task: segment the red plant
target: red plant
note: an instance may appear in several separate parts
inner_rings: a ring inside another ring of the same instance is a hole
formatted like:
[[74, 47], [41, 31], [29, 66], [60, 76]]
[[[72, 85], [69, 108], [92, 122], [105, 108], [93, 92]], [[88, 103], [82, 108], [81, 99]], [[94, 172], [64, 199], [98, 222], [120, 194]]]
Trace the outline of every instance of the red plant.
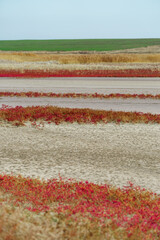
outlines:
[[25, 78], [29, 78], [58, 77], [160, 77], [160, 72], [159, 70], [145, 69], [134, 69], [114, 70], [65, 70], [61, 69], [63, 70], [54, 70], [50, 71], [38, 70], [24, 70], [23, 72], [19, 70], [0, 70], [0, 77], [8, 77]]
[[103, 99], [118, 98], [122, 98], [126, 99], [129, 98], [133, 98], [148, 99], [146, 98], [155, 99], [160, 99], [160, 94], [155, 95], [149, 94], [126, 94], [114, 93], [108, 94], [90, 93], [55, 93], [51, 92], [47, 93], [43, 92], [35, 92], [29, 91], [31, 92], [0, 92], [0, 97], [44, 97], [63, 98], [99, 98]]
[[156, 114], [136, 112], [110, 111], [99, 110], [85, 109], [81, 109], [63, 108], [51, 106], [38, 106], [26, 107], [18, 106], [14, 108], [3, 105], [0, 111], [0, 121], [4, 120], [12, 123], [16, 125], [24, 125], [24, 121], [29, 121], [34, 122], [38, 120], [44, 120], [42, 121], [52, 122], [56, 124], [59, 124], [63, 122], [67, 122], [71, 123], [75, 122], [82, 123], [91, 123], [95, 124], [100, 122], [103, 123], [113, 122], [120, 123], [160, 123], [160, 114]]
[[149, 239], [159, 239], [160, 235], [160, 196], [141, 188], [133, 186], [132, 182], [128, 187], [121, 188], [123, 189], [113, 187], [109, 185], [99, 185], [87, 182], [79, 182], [71, 180], [65, 180], [61, 178], [59, 180], [55, 179], [51, 179], [47, 181], [41, 181], [37, 179], [25, 178], [21, 176], [16, 177], [11, 175], [0, 175], [0, 190], [5, 193], [9, 193], [10, 202], [16, 205], [21, 205], [33, 212], [52, 211], [62, 214], [69, 218], [77, 214], [79, 214], [90, 219], [90, 221], [96, 222], [100, 226], [104, 226], [108, 223], [107, 219], [114, 224], [114, 229], [123, 228], [128, 236], [128, 238], [135, 234], [139, 234], [140, 239], [147, 239], [144, 237], [152, 237]]

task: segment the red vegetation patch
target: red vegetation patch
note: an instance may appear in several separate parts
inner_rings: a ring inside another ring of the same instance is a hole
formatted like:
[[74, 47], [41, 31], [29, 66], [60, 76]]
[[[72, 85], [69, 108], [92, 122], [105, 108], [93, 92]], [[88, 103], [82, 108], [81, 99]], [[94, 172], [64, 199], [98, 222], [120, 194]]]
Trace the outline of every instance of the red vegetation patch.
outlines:
[[133, 98], [148, 99], [146, 98], [155, 99], [160, 99], [160, 94], [155, 95], [149, 94], [127, 94], [113, 93], [109, 94], [89, 93], [55, 93], [51, 92], [47, 93], [43, 92], [35, 92], [29, 91], [31, 92], [0, 92], [0, 97], [44, 97], [63, 98], [98, 98], [103, 99], [118, 98], [122, 98], [126, 99], [129, 98]]
[[121, 188], [123, 189], [113, 187], [109, 185], [99, 185], [87, 182], [79, 182], [71, 180], [65, 180], [61, 178], [59, 180], [55, 179], [51, 179], [47, 181], [42, 181], [35, 179], [3, 175], [0, 175], [1, 180], [0, 183], [0, 189], [4, 194], [9, 193], [7, 201], [9, 201], [13, 204], [22, 206], [33, 212], [50, 211], [56, 212], [71, 219], [71, 217], [75, 216], [74, 221], [78, 221], [78, 215], [86, 217], [91, 221], [96, 223], [103, 228], [110, 224], [115, 231], [122, 227], [129, 238], [126, 239], [138, 239], [133, 236], [139, 236], [139, 239], [159, 239], [160, 235], [160, 196], [156, 194], [147, 191], [147, 190], [136, 187], [131, 184], [127, 187]]
[[46, 121], [49, 123], [54, 122], [52, 123], [59, 124], [65, 122], [71, 123], [75, 122], [82, 123], [90, 123], [94, 124], [99, 123], [106, 123], [110, 122], [123, 123], [160, 123], [160, 114], [156, 114], [136, 112], [110, 111], [99, 110], [85, 109], [81, 109], [63, 108], [51, 106], [37, 106], [27, 107], [17, 106], [14, 108], [3, 105], [0, 111], [0, 121], [4, 120], [10, 122], [11, 122], [15, 125], [24, 125], [24, 121], [30, 121], [34, 122], [40, 120]]
[[24, 71], [16, 70], [0, 70], [0, 77], [8, 77], [27, 78], [31, 78], [58, 77], [160, 77], [160, 71], [158, 70], [144, 69], [125, 69], [123, 70], [57, 70], [53, 71], [37, 70], [22, 70]]

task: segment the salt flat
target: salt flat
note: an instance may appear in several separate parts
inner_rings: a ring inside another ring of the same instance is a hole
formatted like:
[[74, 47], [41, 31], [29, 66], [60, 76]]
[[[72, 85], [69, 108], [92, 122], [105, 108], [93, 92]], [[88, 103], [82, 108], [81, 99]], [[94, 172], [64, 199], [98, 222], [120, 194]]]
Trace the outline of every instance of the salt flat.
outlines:
[[19, 106], [27, 107], [28, 106], [40, 106], [38, 105], [44, 106], [48, 105], [61, 107], [74, 108], [88, 108], [102, 110], [126, 111], [129, 112], [133, 111], [134, 112], [140, 112], [156, 114], [160, 114], [160, 99], [137, 99], [139, 98], [133, 99], [135, 98], [129, 99], [119, 99], [113, 98], [109, 99], [87, 98], [86, 99], [80, 98], [60, 98], [38, 97], [34, 98], [22, 97], [1, 97], [0, 100], [0, 106], [1, 108], [3, 104], [14, 107]]
[[[1, 123], [0, 128], [0, 173], [6, 173], [21, 174], [25, 176], [45, 178], [57, 178], [58, 174], [68, 178], [74, 178], [78, 180], [87, 180], [98, 183], [110, 183], [121, 187], [125, 185], [130, 181], [147, 189], [149, 189], [160, 194], [160, 162], [159, 158], [160, 154], [160, 125], [156, 124], [123, 124], [117, 125], [112, 123], [108, 124], [99, 124], [95, 125], [87, 124], [63, 124], [57, 126], [53, 124], [49, 125], [47, 124], [41, 129], [36, 129], [29, 123], [24, 127], [15, 127]], [[160, 94], [160, 79], [110, 79], [58, 79], [16, 79], [0, 78], [0, 91], [32, 91], [55, 92], [69, 92], [92, 93], [96, 92], [101, 93], [141, 93]], [[112, 99], [121, 108], [127, 103], [131, 111], [132, 99], [127, 99], [128, 103], [122, 100]], [[141, 100], [135, 99], [135, 104], [144, 109], [143, 103], [147, 107], [146, 100]], [[82, 101], [88, 106], [88, 100], [84, 99], [73, 100], [82, 106]], [[97, 99], [90, 99], [93, 105], [100, 104], [106, 105], [99, 99], [96, 104]], [[44, 103], [44, 98], [36, 100], [40, 106]], [[150, 103], [159, 104], [159, 100], [149, 100]], [[66, 99], [53, 99], [61, 104]], [[32, 101], [33, 99], [24, 98], [23, 105], [26, 101]], [[4, 105], [4, 97], [1, 101]], [[153, 107], [151, 107], [150, 112], [153, 111]], [[20, 98], [16, 98], [18, 102]]]
[[0, 78], [0, 91], [30, 91], [53, 92], [80, 92], [94, 93], [92, 92], [103, 93], [111, 93], [115, 92], [124, 93], [143, 93], [160, 94], [160, 78], [95, 78], [54, 78], [26, 79], [4, 78]]
[[110, 183], [121, 187], [128, 184], [129, 181], [160, 194], [160, 163], [159, 159], [160, 153], [160, 125], [156, 124], [123, 124], [117, 125], [112, 123], [108, 124], [99, 124], [95, 125], [87, 124], [63, 124], [59, 125], [51, 124], [47, 124], [41, 129], [36, 129], [29, 124], [24, 127], [14, 127], [10, 125], [1, 124], [0, 129], [1, 134], [0, 143], [0, 173], [6, 173], [21, 174], [25, 176], [45, 178], [57, 178], [59, 174], [64, 177], [91, 181], [97, 183]]

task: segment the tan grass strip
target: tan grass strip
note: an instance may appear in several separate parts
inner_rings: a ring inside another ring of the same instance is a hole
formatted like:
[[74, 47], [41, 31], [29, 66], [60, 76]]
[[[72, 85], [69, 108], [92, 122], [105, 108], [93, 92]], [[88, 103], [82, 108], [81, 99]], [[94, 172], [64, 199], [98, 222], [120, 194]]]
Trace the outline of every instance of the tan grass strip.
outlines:
[[18, 52], [0, 52], [0, 60], [5, 60], [21, 62], [30, 61], [28, 62], [35, 61], [56, 61], [62, 64], [73, 64], [78, 63], [82, 64], [99, 63], [107, 63], [118, 62], [116, 63], [123, 62], [144, 62], [142, 63], [151, 62], [159, 62], [160, 64], [160, 55], [159, 53], [149, 54], [133, 54], [129, 53], [109, 54], [108, 53], [102, 54], [96, 54], [98, 53], [92, 54], [57, 54], [49, 53], [51, 54], [46, 53]]

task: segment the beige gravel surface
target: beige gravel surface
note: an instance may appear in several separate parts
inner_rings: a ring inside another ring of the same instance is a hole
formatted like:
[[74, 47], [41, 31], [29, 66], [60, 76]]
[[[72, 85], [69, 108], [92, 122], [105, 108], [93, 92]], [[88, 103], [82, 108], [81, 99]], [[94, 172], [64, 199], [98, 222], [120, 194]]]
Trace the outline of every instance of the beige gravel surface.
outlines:
[[87, 108], [103, 110], [125, 111], [129, 112], [133, 111], [134, 112], [140, 112], [156, 114], [160, 114], [160, 99], [140, 99], [136, 98], [124, 99], [119, 99], [113, 98], [109, 99], [87, 98], [86, 99], [80, 98], [54, 98], [42, 97], [38, 98], [8, 97], [1, 97], [0, 100], [0, 106], [1, 108], [3, 104], [14, 107], [19, 106], [27, 107], [28, 106], [40, 106], [38, 105], [44, 106], [48, 105], [61, 107], [74, 108]]
[[156, 94], [160, 94], [160, 78], [52, 78], [30, 79], [26, 79], [4, 78], [0, 78], [0, 91], [30, 91], [46, 92], [65, 93], [73, 92], [78, 93], [105, 93], [103, 94], [112, 93], [137, 93]]
[[146, 124], [123, 124], [119, 125], [113, 124], [100, 124], [96, 125], [82, 124], [78, 124], [46, 125], [40, 129], [36, 129], [29, 124], [25, 127], [14, 127], [9, 125], [1, 124], [0, 129], [1, 136], [0, 139], [0, 172], [6, 173], [21, 174], [25, 176], [45, 178], [57, 178], [59, 173], [63, 177], [81, 180], [88, 180], [97, 183], [110, 183], [121, 187], [128, 184], [128, 180], [140, 186], [151, 190], [160, 194], [160, 125], [156, 124], [144, 125]]

